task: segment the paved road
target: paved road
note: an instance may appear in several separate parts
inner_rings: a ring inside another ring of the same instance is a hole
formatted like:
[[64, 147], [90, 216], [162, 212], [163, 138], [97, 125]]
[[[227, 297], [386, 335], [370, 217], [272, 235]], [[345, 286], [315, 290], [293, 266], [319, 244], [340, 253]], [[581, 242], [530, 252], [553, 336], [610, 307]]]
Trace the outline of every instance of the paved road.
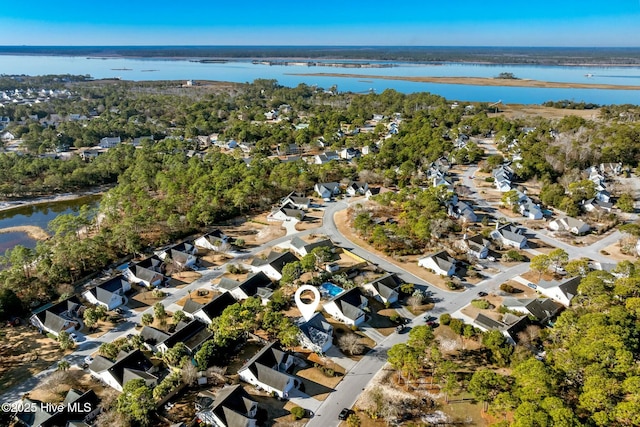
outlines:
[[[237, 256], [231, 263], [242, 262], [251, 258], [257, 253], [286, 242], [296, 235], [301, 236], [313, 233], [326, 235], [339, 245], [351, 248], [354, 253], [388, 271], [397, 273], [404, 281], [429, 288], [432, 297], [436, 303], [432, 311], [414, 319], [413, 325], [423, 324], [425, 315], [439, 315], [446, 312], [454, 313], [471, 302], [479, 291], [496, 292], [500, 284], [528, 271], [528, 264], [521, 264], [505, 269], [462, 292], [454, 292], [440, 289], [359, 246], [340, 233], [335, 224], [334, 214], [348, 206], [344, 201], [326, 203], [323, 225], [319, 228], [298, 232], [289, 229], [287, 235], [273, 240]], [[339, 424], [337, 417], [342, 407], [351, 407], [362, 391], [373, 377], [386, 363], [386, 352], [391, 346], [407, 340], [408, 334], [397, 334], [393, 333], [380, 342], [348, 372], [345, 378], [319, 407], [314, 401], [315, 416], [309, 421], [308, 426], [328, 427]], [[141, 315], [145, 312], [153, 312], [151, 308], [139, 313], [131, 311], [126, 321], [113, 330], [94, 340], [82, 342], [74, 352], [65, 358], [72, 364], [81, 364], [85, 356], [95, 352], [101, 343], [112, 341], [121, 336], [135, 331], [135, 324], [140, 322]], [[540, 239], [553, 245], [567, 250], [571, 258], [586, 256], [596, 260], [612, 262], [598, 252], [621, 237], [617, 231], [589, 247], [577, 248], [557, 241], [551, 236], [541, 232], [534, 234]], [[165, 307], [175, 303], [189, 292], [209, 285], [212, 279], [219, 277], [225, 270], [224, 264], [220, 269], [203, 271], [203, 276], [182, 289], [167, 289], [170, 295], [163, 301]], [[26, 392], [36, 387], [38, 382], [55, 370], [55, 365], [1, 395], [0, 402], [8, 402], [17, 400]], [[476, 191], [475, 197], [479, 206], [490, 207], [490, 204], [483, 200]], [[464, 177], [473, 175], [476, 168], [472, 167], [465, 171]], [[462, 178], [467, 182], [472, 180]]]

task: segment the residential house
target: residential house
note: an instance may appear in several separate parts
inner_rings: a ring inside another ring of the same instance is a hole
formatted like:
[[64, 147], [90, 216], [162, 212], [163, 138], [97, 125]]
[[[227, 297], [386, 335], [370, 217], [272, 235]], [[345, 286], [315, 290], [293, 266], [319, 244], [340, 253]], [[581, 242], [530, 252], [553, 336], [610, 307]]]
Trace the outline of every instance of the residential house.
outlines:
[[403, 282], [393, 273], [389, 273], [371, 282], [362, 285], [363, 289], [371, 296], [384, 304], [392, 304], [398, 301], [399, 295], [397, 290]]
[[52, 404], [30, 399], [25, 397], [18, 406], [24, 408], [25, 410], [17, 412], [15, 416], [16, 425], [28, 427], [88, 426], [99, 415], [102, 410], [99, 399], [93, 390], [84, 392], [74, 389], [70, 389], [67, 393], [62, 403], [56, 403]]
[[140, 336], [145, 344], [146, 348], [155, 353], [159, 352], [160, 350], [158, 346], [172, 335], [168, 333], [150, 326], [144, 326], [140, 332]]
[[315, 184], [314, 190], [322, 199], [326, 200], [330, 200], [334, 196], [340, 194], [340, 187], [338, 183], [334, 182], [328, 183], [319, 183]]
[[272, 111], [265, 112], [264, 115], [266, 120], [275, 120], [278, 116], [278, 111], [274, 110], [270, 110]]
[[116, 390], [122, 392], [124, 386], [129, 380], [140, 379], [144, 380], [146, 384], [152, 387], [158, 384], [158, 378], [155, 374], [158, 370], [156, 366], [148, 359], [142, 351], [138, 350], [134, 350], [129, 353], [123, 354], [114, 362], [100, 355], [95, 356], [93, 361], [88, 368], [91, 375], [105, 383]]
[[297, 208], [291, 203], [287, 203], [283, 205], [278, 207], [272, 210], [268, 216], [268, 220], [275, 221], [302, 221], [306, 215], [305, 211]]
[[477, 222], [478, 219], [477, 216], [470, 205], [464, 202], [458, 200], [456, 203], [450, 203], [448, 206], [448, 215], [453, 218], [458, 219], [465, 223], [472, 223]]
[[539, 205], [535, 204], [530, 198], [526, 197], [526, 199], [519, 204], [519, 210], [521, 214], [525, 217], [532, 220], [538, 220], [543, 218], [543, 214], [541, 209]]
[[215, 230], [200, 237], [195, 240], [194, 243], [196, 246], [215, 251], [219, 251], [223, 246], [229, 245], [229, 237], [225, 233], [218, 229]]
[[103, 283], [85, 291], [83, 294], [84, 298], [91, 304], [104, 306], [108, 310], [112, 310], [126, 303], [125, 293], [131, 289], [131, 284], [121, 275], [119, 275]]
[[12, 132], [8, 131], [3, 131], [5, 132], [0, 133], [0, 140], [6, 142], [12, 141], [16, 138], [14, 134]]
[[339, 160], [340, 156], [337, 152], [333, 151], [326, 151], [323, 153], [319, 154], [314, 157], [314, 160], [315, 164], [324, 164], [329, 162], [333, 160]]
[[112, 148], [116, 146], [121, 143], [121, 139], [118, 135], [118, 137], [104, 137], [100, 140], [99, 144], [100, 148], [107, 149]]
[[183, 343], [191, 354], [195, 354], [205, 342], [213, 337], [213, 332], [209, 329], [207, 325], [198, 319], [194, 319], [187, 322], [183, 321], [179, 322], [174, 333], [156, 346], [159, 351], [163, 353], [174, 347], [177, 343]]
[[448, 189], [453, 189], [453, 185], [451, 181], [443, 176], [434, 176], [432, 179], [432, 187], [444, 186]]
[[306, 209], [310, 209], [311, 205], [311, 198], [305, 197], [303, 193], [292, 192], [281, 200], [281, 206], [290, 205], [297, 209], [303, 210]]
[[518, 334], [526, 329], [531, 323], [526, 315], [518, 316], [508, 313], [503, 316], [502, 321], [498, 321], [481, 313], [479, 313], [473, 321], [473, 325], [485, 332], [493, 330], [497, 330], [500, 331], [510, 344], [515, 345], [518, 339]]
[[455, 274], [456, 268], [456, 260], [445, 251], [441, 251], [424, 257], [418, 260], [418, 265], [427, 269], [431, 270], [436, 274], [444, 276], [451, 276]]
[[241, 385], [226, 386], [220, 390], [214, 395], [207, 391], [200, 393], [196, 399], [196, 407], [198, 411], [196, 417], [205, 425], [217, 427], [256, 427], [258, 403], [251, 398], [251, 397]]
[[368, 199], [373, 196], [380, 194], [383, 194], [389, 192], [394, 192], [394, 190], [384, 187], [369, 187], [365, 194], [366, 199]]
[[324, 310], [335, 319], [344, 323], [347, 325], [359, 325], [365, 321], [365, 313], [363, 309], [368, 305], [368, 301], [359, 287], [355, 287], [337, 295], [323, 305]]
[[282, 277], [282, 268], [287, 264], [295, 262], [300, 260], [291, 252], [279, 252], [271, 251], [265, 259], [255, 257], [250, 264], [251, 271], [255, 273], [262, 272], [266, 274], [270, 278], [274, 280], [280, 280]]
[[100, 155], [104, 153], [104, 151], [94, 150], [84, 150], [79, 154], [83, 161], [88, 161], [92, 160], [96, 158]]
[[326, 247], [334, 251], [334, 246], [333, 242], [329, 239], [325, 239], [317, 240], [313, 242], [309, 243], [296, 236], [290, 240], [290, 244], [291, 250], [293, 250], [298, 256], [303, 257], [308, 254], [314, 249], [318, 247]]
[[165, 265], [164, 261], [155, 255], [144, 260], [129, 266], [123, 273], [129, 282], [133, 282], [146, 287], [156, 287], [161, 285], [164, 279]]
[[361, 182], [351, 181], [348, 185], [346, 189], [346, 193], [350, 196], [363, 195], [367, 192], [368, 188], [368, 184], [365, 182]]
[[298, 326], [300, 330], [299, 337], [299, 341], [301, 346], [314, 352], [324, 354], [333, 344], [333, 327], [320, 312], [316, 312], [312, 318], [305, 322], [301, 316]]
[[494, 240], [498, 242], [503, 246], [513, 247], [519, 249], [526, 248], [527, 240], [523, 229], [511, 224], [503, 225], [501, 228], [497, 222], [496, 226], [496, 230], [494, 230], [490, 233], [490, 237]]
[[[155, 141], [153, 135], [146, 135], [148, 136], [137, 137], [132, 140], [132, 145], [135, 147], [143, 146], [141, 145], [145, 142], [151, 142]], [[200, 142], [201, 137], [198, 137], [198, 142]], [[209, 138], [205, 136], [204, 138]]]
[[513, 178], [513, 170], [507, 165], [502, 165], [492, 171], [492, 175], [494, 179], [494, 184], [499, 191], [504, 192], [511, 190], [511, 182]]
[[582, 203], [583, 208], [588, 212], [601, 211], [611, 212], [613, 208], [613, 203], [600, 201], [600, 200], [596, 198], [592, 198], [584, 201]]
[[42, 332], [46, 332], [58, 336], [60, 332], [65, 331], [70, 333], [81, 328], [81, 324], [80, 319], [83, 306], [78, 298], [74, 296], [57, 303], [51, 303], [34, 310], [29, 322]]
[[533, 317], [543, 324], [553, 319], [562, 308], [562, 305], [548, 298], [533, 298], [521, 299], [509, 297], [503, 299], [502, 305], [509, 310], [518, 312]]
[[353, 148], [349, 147], [351, 148], [346, 148], [340, 151], [339, 155], [341, 159], [350, 160], [361, 156], [361, 153], [359, 149]]
[[[226, 292], [217, 296], [207, 303], [199, 307], [195, 310], [187, 312], [188, 308], [186, 302], [183, 311], [189, 316], [198, 319], [199, 319], [206, 324], [211, 324], [215, 318], [219, 317], [227, 307], [236, 303], [236, 300], [231, 293]], [[188, 302], [193, 300], [188, 300]]]
[[247, 279], [242, 282], [238, 282], [227, 278], [222, 278], [217, 286], [222, 292], [228, 292], [237, 300], [243, 300], [255, 296], [261, 297], [262, 303], [266, 305], [273, 292], [273, 284], [270, 278], [263, 272], [260, 271], [248, 276]]
[[158, 257], [166, 262], [169, 260], [174, 263], [175, 263], [181, 268], [187, 268], [192, 267], [197, 263], [198, 259], [196, 255], [198, 251], [195, 245], [190, 243], [183, 243], [178, 244], [159, 252]]
[[287, 398], [290, 392], [295, 388], [299, 388], [301, 384], [300, 380], [289, 374], [294, 364], [294, 356], [278, 348], [275, 343], [271, 343], [266, 346], [245, 364], [238, 372], [240, 379], [261, 389], [270, 394], [274, 394], [281, 398]]
[[464, 243], [466, 246], [467, 254], [475, 257], [479, 259], [483, 259], [487, 258], [489, 251], [490, 241], [485, 238], [480, 233], [469, 238], [464, 239]]
[[588, 224], [582, 221], [575, 218], [569, 217], [563, 217], [549, 222], [549, 229], [553, 231], [564, 231], [569, 232], [576, 235], [581, 235], [585, 234], [589, 232], [591, 228]]
[[604, 191], [600, 191], [596, 192], [595, 198], [601, 202], [609, 203], [611, 199], [611, 195], [609, 191], [603, 190]]
[[574, 278], [563, 279], [559, 281], [553, 280], [549, 281], [541, 280], [537, 283], [536, 290], [543, 295], [556, 301], [565, 306], [569, 306], [573, 298], [577, 293], [578, 286], [581, 280], [581, 277], [572, 277]]

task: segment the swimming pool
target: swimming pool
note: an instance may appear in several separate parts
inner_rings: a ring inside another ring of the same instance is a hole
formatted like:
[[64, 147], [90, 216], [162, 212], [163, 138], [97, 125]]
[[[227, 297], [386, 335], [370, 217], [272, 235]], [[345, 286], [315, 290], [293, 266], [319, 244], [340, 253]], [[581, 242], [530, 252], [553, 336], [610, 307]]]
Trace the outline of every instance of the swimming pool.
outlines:
[[321, 284], [320, 288], [321, 294], [330, 298], [332, 298], [338, 295], [345, 290], [329, 282], [326, 282]]

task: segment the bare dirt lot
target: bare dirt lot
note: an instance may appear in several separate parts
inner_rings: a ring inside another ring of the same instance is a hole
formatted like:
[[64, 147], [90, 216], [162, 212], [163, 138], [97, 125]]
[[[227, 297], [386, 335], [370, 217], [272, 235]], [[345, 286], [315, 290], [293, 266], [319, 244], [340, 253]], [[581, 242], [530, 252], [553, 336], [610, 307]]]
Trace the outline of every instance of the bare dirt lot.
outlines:
[[5, 390], [22, 382], [60, 360], [65, 354], [59, 347], [58, 343], [44, 335], [40, 334], [37, 329], [24, 326], [4, 327], [0, 330], [0, 382], [0, 388]]
[[267, 221], [267, 212], [259, 215], [247, 218], [237, 218], [232, 221], [232, 225], [227, 225], [219, 227], [224, 233], [233, 239], [243, 239], [246, 247], [254, 247], [262, 244], [274, 239], [285, 235], [286, 231], [282, 226], [280, 222], [273, 222]]

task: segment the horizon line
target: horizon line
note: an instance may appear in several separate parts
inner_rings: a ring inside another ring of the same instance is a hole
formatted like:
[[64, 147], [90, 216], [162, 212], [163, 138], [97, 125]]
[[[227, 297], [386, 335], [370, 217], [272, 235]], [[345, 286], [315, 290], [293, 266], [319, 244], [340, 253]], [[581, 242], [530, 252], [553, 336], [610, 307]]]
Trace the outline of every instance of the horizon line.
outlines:
[[583, 49], [640, 49], [640, 46], [583, 46], [567, 45], [547, 46], [549, 45], [533, 46], [501, 45], [404, 45], [356, 44], [302, 44], [298, 45], [294, 44], [275, 44], [271, 45], [263, 44], [221, 44], [217, 45], [213, 44], [209, 45], [187, 44], [123, 44], [93, 45], [75, 45], [71, 44], [49, 45], [21, 44], [9, 44], [7, 45], [0, 45], [0, 48], [27, 48], [31, 47], [36, 48], [97, 48], [120, 47], [191, 47], [195, 48], [206, 47], [257, 47], [280, 48], [298, 48], [311, 47], [324, 48], [328, 47], [339, 48], [505, 48], [534, 49], [547, 48], [551, 49], [558, 48]]

